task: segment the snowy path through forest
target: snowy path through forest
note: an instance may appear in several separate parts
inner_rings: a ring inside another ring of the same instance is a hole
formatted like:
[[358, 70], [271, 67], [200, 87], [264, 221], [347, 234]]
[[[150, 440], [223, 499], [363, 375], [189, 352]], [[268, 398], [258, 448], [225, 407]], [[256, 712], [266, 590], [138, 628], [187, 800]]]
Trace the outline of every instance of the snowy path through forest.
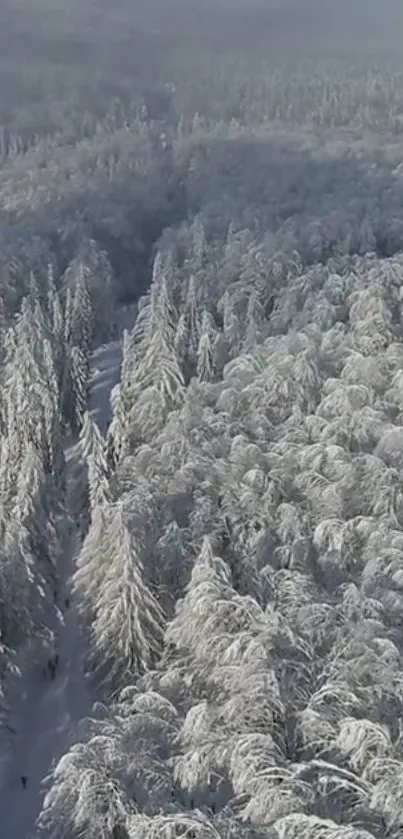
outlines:
[[[0, 768], [0, 836], [5, 839], [34, 839], [47, 836], [45, 832], [36, 828], [35, 823], [41, 809], [43, 794], [42, 782], [54, 762], [74, 743], [77, 724], [91, 710], [91, 702], [81, 664], [83, 645], [74, 604], [67, 611], [64, 607], [65, 596], [69, 596], [69, 581], [74, 569], [74, 560], [79, 548], [75, 524], [66, 521], [65, 547], [59, 568], [60, 578], [59, 602], [64, 615], [51, 629], [55, 632], [55, 652], [59, 653], [60, 661], [55, 680], [43, 679], [42, 667], [46, 666], [48, 653], [44, 653], [44, 660], [35, 659], [30, 664], [29, 673], [21, 685], [21, 695], [14, 708], [13, 720], [17, 733], [13, 739], [9, 756]], [[120, 377], [121, 339], [97, 349], [93, 354], [90, 407], [93, 416], [103, 432], [108, 424], [110, 410], [109, 393]], [[75, 490], [75, 475], [79, 460], [77, 446], [72, 446], [66, 451], [67, 471], [67, 509], [71, 508]], [[120, 327], [130, 326], [135, 312], [123, 309]], [[26, 790], [22, 789], [21, 776], [27, 776]]]

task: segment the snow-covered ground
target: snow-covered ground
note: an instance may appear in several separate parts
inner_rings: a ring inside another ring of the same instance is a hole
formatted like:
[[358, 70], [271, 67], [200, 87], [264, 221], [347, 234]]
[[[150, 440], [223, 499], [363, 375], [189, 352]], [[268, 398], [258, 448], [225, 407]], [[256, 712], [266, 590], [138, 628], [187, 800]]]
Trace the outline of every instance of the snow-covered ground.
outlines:
[[[59, 592], [60, 620], [55, 619], [53, 629], [55, 636], [55, 651], [59, 653], [60, 661], [55, 680], [44, 679], [42, 669], [46, 666], [48, 653], [44, 653], [43, 661], [33, 658], [21, 687], [20, 696], [14, 706], [13, 720], [17, 733], [13, 739], [10, 753], [0, 768], [0, 839], [45, 839], [45, 833], [34, 827], [43, 801], [43, 780], [52, 766], [74, 741], [77, 724], [91, 710], [91, 700], [81, 664], [84, 644], [73, 602], [68, 610], [64, 604], [65, 597], [69, 595], [69, 583], [78, 549], [78, 536], [75, 526], [66, 521], [66, 535], [65, 548], [59, 571], [61, 583]], [[90, 408], [101, 429], [106, 429], [110, 414], [109, 392], [119, 379], [121, 359], [121, 339], [96, 349], [93, 356]], [[77, 447], [70, 447], [66, 452], [68, 475], [68, 499], [74, 496], [74, 476], [78, 461]], [[131, 327], [134, 317], [134, 308], [120, 312], [120, 327]], [[27, 789], [22, 789], [21, 776], [27, 776]]]

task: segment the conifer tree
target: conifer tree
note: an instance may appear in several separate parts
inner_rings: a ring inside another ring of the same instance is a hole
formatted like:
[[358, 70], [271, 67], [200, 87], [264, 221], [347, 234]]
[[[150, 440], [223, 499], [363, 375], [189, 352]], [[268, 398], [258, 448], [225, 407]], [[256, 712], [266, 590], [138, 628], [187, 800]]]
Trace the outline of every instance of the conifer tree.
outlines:
[[124, 457], [127, 452], [128, 432], [128, 413], [123, 394], [123, 382], [119, 382], [114, 388], [111, 395], [112, 417], [108, 430], [107, 439], [107, 460], [112, 468], [117, 465], [120, 459]]
[[71, 391], [65, 394], [67, 414], [74, 434], [79, 434], [81, 429], [88, 401], [89, 379], [90, 371], [88, 358], [83, 350], [78, 346], [72, 346], [70, 353], [69, 375]]
[[59, 293], [50, 291], [48, 298], [48, 302], [49, 310], [48, 315], [50, 326], [52, 349], [53, 360], [55, 372], [57, 379], [60, 399], [61, 399], [63, 378], [66, 361], [65, 328], [62, 304], [61, 303]]
[[5, 345], [7, 329], [6, 325], [5, 310], [4, 302], [0, 294], [0, 378], [2, 371], [2, 366], [4, 363], [6, 353], [6, 349]]
[[113, 554], [95, 603], [95, 617], [92, 629], [97, 665], [103, 678], [112, 687], [129, 683], [136, 675], [149, 669], [154, 666], [162, 647], [164, 627], [164, 614], [144, 580], [143, 553], [144, 536], [139, 532], [135, 534], [130, 533], [125, 523], [121, 505], [116, 505], [110, 525], [109, 537], [114, 546]]
[[65, 320], [66, 324], [66, 337], [70, 346], [78, 346], [82, 352], [89, 354], [92, 345], [93, 335], [93, 312], [91, 298], [87, 285], [84, 266], [81, 261], [74, 265], [74, 269], [70, 266], [66, 273], [68, 284], [66, 295]]
[[[79, 595], [81, 615], [91, 627], [95, 666], [108, 686], [112, 688], [129, 682], [135, 675], [152, 667], [161, 648], [164, 626], [164, 616], [145, 579], [144, 565], [145, 553], [148, 542], [140, 501], [136, 534], [131, 533], [125, 521], [125, 515], [121, 504], [96, 507], [93, 512], [92, 522], [77, 563], [77, 569], [74, 576], [74, 590]], [[133, 499], [131, 513], [132, 517], [137, 503]]]
[[189, 279], [188, 289], [186, 298], [185, 311], [188, 319], [189, 339], [189, 350], [190, 360], [193, 361], [197, 350], [198, 343], [200, 336], [200, 322], [197, 297], [195, 276], [192, 274]]
[[228, 290], [224, 293], [223, 304], [223, 334], [229, 345], [231, 356], [233, 356], [237, 354], [240, 335], [239, 326], [239, 321], [235, 311], [232, 298]]
[[159, 260], [154, 268], [153, 282], [146, 306], [142, 311], [146, 311], [140, 325], [136, 323], [132, 335], [126, 339], [124, 362], [124, 378], [116, 394], [114, 415], [111, 425], [111, 435], [116, 438], [115, 445], [116, 451], [136, 443], [156, 433], [166, 419], [167, 413], [180, 405], [184, 394], [184, 379], [175, 349], [175, 327], [173, 307], [170, 302], [165, 278]]
[[91, 510], [110, 501], [110, 489], [108, 477], [108, 468], [104, 448], [104, 442], [98, 427], [91, 417], [88, 411], [86, 411], [83, 418], [83, 422], [80, 435], [80, 444], [82, 453], [87, 465], [88, 473], [89, 495]]
[[102, 507], [98, 507], [93, 510], [90, 525], [82, 545], [81, 550], [76, 562], [76, 566], [73, 578], [73, 590], [77, 596], [78, 610], [86, 625], [91, 625], [95, 615], [95, 602], [97, 593], [104, 582], [106, 570], [111, 561], [113, 546], [109, 539], [109, 524], [113, 514], [112, 506], [106, 505]]
[[117, 463], [126, 453], [127, 449], [130, 401], [130, 388], [138, 357], [137, 349], [141, 341], [136, 336], [136, 323], [131, 333], [124, 329], [123, 338], [121, 376], [120, 380], [112, 390], [111, 399], [112, 416], [107, 435], [107, 460], [113, 468]]
[[193, 248], [194, 260], [196, 270], [201, 270], [205, 261], [207, 253], [207, 245], [204, 227], [201, 218], [197, 217], [192, 224], [193, 243], [192, 241]]
[[243, 343], [243, 350], [249, 352], [259, 343], [262, 337], [262, 326], [264, 322], [264, 313], [263, 308], [261, 305], [256, 291], [253, 289], [249, 297], [246, 318], [245, 331]]
[[185, 312], [183, 311], [179, 317], [175, 333], [174, 346], [178, 356], [178, 359], [183, 363], [186, 361], [187, 357], [189, 341], [189, 333], [188, 320]]
[[206, 310], [203, 313], [199, 343], [197, 353], [197, 376], [200, 381], [211, 381], [214, 373], [214, 340], [216, 336], [211, 316]]
[[[111, 316], [114, 306], [113, 273], [107, 254], [98, 245], [94, 239], [84, 238], [76, 255], [64, 273], [66, 287], [72, 287], [74, 296], [74, 291], [77, 285], [81, 287], [80, 298], [84, 303], [87, 314], [91, 311], [91, 317], [86, 326], [91, 326], [92, 337], [100, 341], [107, 340], [111, 333]], [[85, 295], [83, 299], [83, 291], [85, 287]]]

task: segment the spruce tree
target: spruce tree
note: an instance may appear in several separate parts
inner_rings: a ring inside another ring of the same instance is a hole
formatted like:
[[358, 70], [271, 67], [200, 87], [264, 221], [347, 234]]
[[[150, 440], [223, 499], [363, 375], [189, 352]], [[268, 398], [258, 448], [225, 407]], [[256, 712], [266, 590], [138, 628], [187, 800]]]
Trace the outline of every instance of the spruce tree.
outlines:
[[86, 462], [88, 471], [89, 497], [91, 510], [110, 501], [110, 489], [108, 477], [108, 467], [105, 452], [105, 444], [97, 425], [92, 419], [88, 411], [86, 411], [83, 418], [83, 422], [80, 435], [80, 445], [83, 457]]

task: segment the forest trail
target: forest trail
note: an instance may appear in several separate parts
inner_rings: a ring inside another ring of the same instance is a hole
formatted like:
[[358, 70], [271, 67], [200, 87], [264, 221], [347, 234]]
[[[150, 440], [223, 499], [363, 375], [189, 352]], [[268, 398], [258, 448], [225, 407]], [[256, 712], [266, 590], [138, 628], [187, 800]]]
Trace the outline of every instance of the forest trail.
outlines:
[[[70, 598], [69, 581], [74, 569], [74, 561], [79, 549], [79, 536], [74, 521], [67, 520], [63, 555], [60, 564], [60, 585], [58, 596], [61, 614], [50, 628], [54, 633], [54, 650], [60, 658], [54, 681], [48, 672], [46, 680], [43, 674], [50, 652], [43, 652], [43, 661], [34, 656], [25, 679], [20, 684], [20, 696], [14, 707], [13, 722], [17, 732], [12, 741], [10, 753], [0, 767], [0, 836], [5, 839], [46, 839], [46, 832], [35, 827], [41, 809], [43, 797], [43, 780], [53, 765], [76, 739], [77, 723], [91, 711], [91, 701], [82, 667], [82, 660], [84, 647], [74, 603], [67, 609], [64, 602], [66, 597]], [[92, 355], [90, 409], [102, 432], [107, 428], [110, 412], [110, 394], [120, 375], [122, 344], [120, 339], [100, 347]], [[67, 509], [73, 508], [76, 474], [79, 464], [78, 446], [71, 445], [65, 451], [67, 471]], [[132, 325], [134, 310], [124, 309], [120, 318], [119, 331]], [[22, 784], [23, 775], [27, 778], [25, 790]]]

